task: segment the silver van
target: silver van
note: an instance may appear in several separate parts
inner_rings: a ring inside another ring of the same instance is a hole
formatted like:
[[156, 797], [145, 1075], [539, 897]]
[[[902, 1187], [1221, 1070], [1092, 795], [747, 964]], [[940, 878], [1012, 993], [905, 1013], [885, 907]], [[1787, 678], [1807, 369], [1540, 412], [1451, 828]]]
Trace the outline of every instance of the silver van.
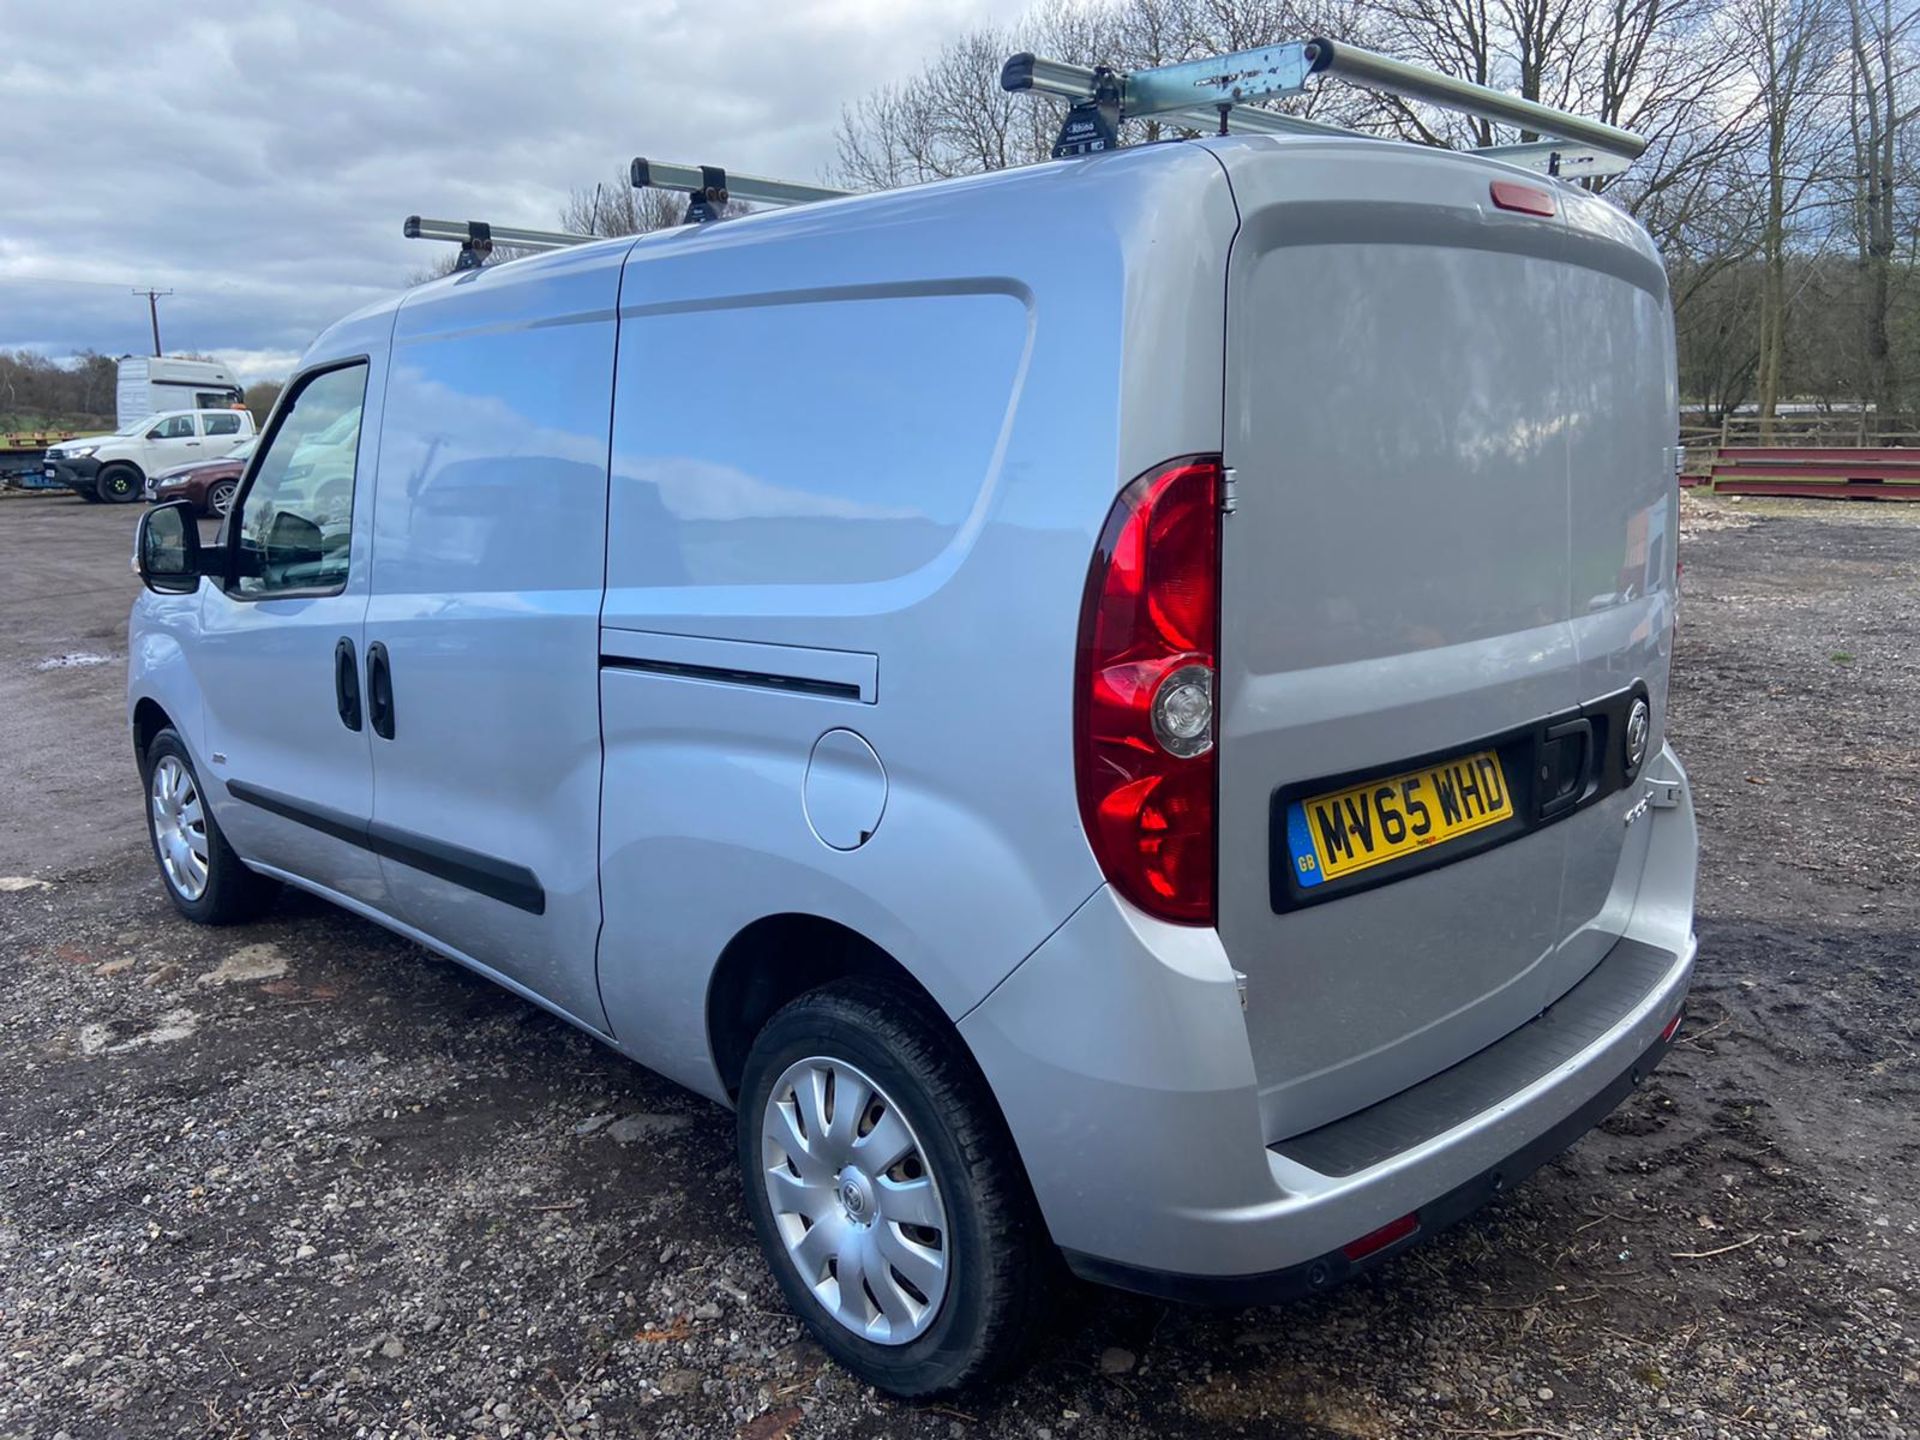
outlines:
[[463, 963], [735, 1113], [748, 1212], [788, 1303], [843, 1365], [902, 1396], [952, 1389], [1021, 1354], [1059, 1258], [1078, 1276], [1154, 1296], [1252, 1304], [1315, 1292], [1401, 1252], [1522, 1178], [1597, 1122], [1655, 1065], [1678, 1027], [1690, 977], [1696, 838], [1686, 776], [1662, 734], [1675, 608], [1675, 356], [1663, 268], [1642, 230], [1599, 197], [1490, 158], [1350, 138], [1226, 136], [1105, 151], [1023, 169], [596, 243], [462, 272], [346, 318], [316, 341], [278, 406], [217, 544], [174, 505], [146, 515], [134, 557], [147, 585], [131, 616], [130, 718], [162, 880], [184, 916], [216, 925], [256, 914], [278, 882], [301, 887]]

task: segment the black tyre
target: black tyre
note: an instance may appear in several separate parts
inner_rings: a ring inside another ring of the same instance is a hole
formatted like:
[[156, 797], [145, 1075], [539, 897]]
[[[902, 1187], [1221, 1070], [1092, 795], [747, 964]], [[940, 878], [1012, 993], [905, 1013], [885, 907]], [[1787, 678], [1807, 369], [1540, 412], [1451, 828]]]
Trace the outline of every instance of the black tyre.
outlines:
[[223, 519], [229, 514], [237, 487], [237, 481], [229, 480], [215, 483], [207, 492], [206, 513], [215, 517]]
[[190, 920], [211, 925], [235, 924], [255, 917], [274, 899], [278, 884], [248, 869], [224, 839], [205, 800], [190, 757], [178, 734], [169, 727], [160, 731], [149, 744], [142, 765], [149, 837], [164, 886], [177, 909]]
[[738, 1115], [738, 1143], [748, 1209], [763, 1250], [790, 1305], [832, 1356], [861, 1379], [903, 1398], [947, 1392], [994, 1374], [1025, 1353], [1046, 1306], [1057, 1262], [1001, 1117], [984, 1082], [943, 1016], [905, 988], [864, 979], [839, 982], [795, 1000], [775, 1015], [757, 1038], [745, 1066]]
[[96, 480], [96, 494], [100, 500], [112, 503], [128, 503], [141, 498], [144, 478], [135, 467], [124, 464], [115, 464], [107, 467], [101, 471]]

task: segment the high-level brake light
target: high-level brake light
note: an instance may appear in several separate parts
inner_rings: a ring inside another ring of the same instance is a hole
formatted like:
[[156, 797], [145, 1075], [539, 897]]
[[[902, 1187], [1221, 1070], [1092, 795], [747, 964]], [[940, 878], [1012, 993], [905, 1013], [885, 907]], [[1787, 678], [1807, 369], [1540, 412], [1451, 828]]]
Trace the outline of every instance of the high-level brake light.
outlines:
[[1554, 195], [1537, 187], [1513, 181], [1495, 180], [1490, 183], [1490, 196], [1496, 208], [1551, 219], [1558, 212]]

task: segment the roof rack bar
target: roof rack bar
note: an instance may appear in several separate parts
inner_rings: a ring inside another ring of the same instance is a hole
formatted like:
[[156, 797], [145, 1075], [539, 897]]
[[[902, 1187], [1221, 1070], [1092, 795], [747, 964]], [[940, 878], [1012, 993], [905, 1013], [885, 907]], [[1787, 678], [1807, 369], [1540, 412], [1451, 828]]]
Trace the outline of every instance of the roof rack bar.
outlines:
[[[1003, 66], [1002, 87], [1009, 91], [1030, 91], [1075, 100], [1095, 98], [1099, 77], [1094, 68], [1040, 58], [1024, 53], [1011, 57]], [[1238, 133], [1315, 134], [1353, 136], [1361, 133], [1344, 127], [1229, 102], [1228, 129]], [[1220, 123], [1219, 104], [1199, 104], [1186, 95], [1181, 108], [1152, 111], [1149, 117], [1205, 131], [1216, 130]], [[1122, 104], [1127, 118], [1141, 118], [1149, 114]], [[1124, 94], [1132, 96], [1134, 76], [1127, 76]], [[1218, 61], [1207, 63], [1215, 73], [1220, 73]]]
[[1478, 147], [1469, 153], [1500, 160], [1558, 178], [1573, 179], [1621, 174], [1632, 165], [1626, 157], [1578, 142], [1549, 140], [1519, 144]]
[[1362, 87], [1417, 99], [1485, 119], [1503, 122], [1550, 136], [1583, 143], [1631, 161], [1644, 153], [1649, 140], [1632, 132], [1404, 62], [1357, 47], [1317, 37], [1306, 44], [1307, 56], [1315, 72], [1333, 75]]
[[482, 221], [455, 221], [426, 219], [416, 215], [405, 219], [403, 232], [407, 238], [447, 241], [489, 250], [495, 244], [528, 250], [557, 250], [588, 242], [598, 237], [561, 232], [549, 232], [492, 225]]
[[[1291, 134], [1370, 138], [1351, 128], [1271, 111], [1237, 106], [1227, 112], [1227, 127], [1233, 133], [1262, 134]], [[1193, 109], [1171, 118], [1185, 119], [1202, 128], [1217, 128], [1220, 116]]]
[[[1627, 161], [1639, 157], [1649, 143], [1637, 134], [1352, 46], [1317, 38], [1121, 75], [1025, 54], [1012, 55], [1003, 68], [1002, 89], [1050, 94], [1078, 102], [1096, 99], [1103, 77], [1120, 85], [1122, 119], [1156, 117], [1208, 129], [1219, 126], [1224, 108], [1227, 129], [1256, 133], [1354, 134], [1359, 132], [1246, 106], [1252, 101], [1304, 92], [1306, 77], [1317, 73], [1560, 138]], [[1539, 163], [1530, 146], [1489, 147], [1486, 153], [1551, 171], [1551, 149]], [[1562, 164], [1561, 174], [1617, 173], [1616, 169]], [[1571, 162], [1575, 150], [1563, 145], [1558, 150]]]
[[1312, 68], [1310, 45], [1294, 42], [1127, 73], [1122, 86], [1122, 111], [1128, 117], [1135, 118], [1196, 108], [1215, 109], [1221, 105], [1244, 105], [1254, 101], [1302, 93]]
[[717, 202], [732, 200], [775, 206], [793, 205], [846, 196], [853, 191], [725, 171], [717, 167], [675, 163], [637, 157], [631, 162], [630, 179], [635, 188], [657, 188], [703, 194], [707, 199]]

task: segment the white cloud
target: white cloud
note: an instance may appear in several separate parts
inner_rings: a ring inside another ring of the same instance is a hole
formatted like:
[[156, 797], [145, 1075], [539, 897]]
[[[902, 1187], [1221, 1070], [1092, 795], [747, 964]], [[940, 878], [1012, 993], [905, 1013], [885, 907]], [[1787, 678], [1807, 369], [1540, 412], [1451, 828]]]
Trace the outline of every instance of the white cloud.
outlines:
[[942, 40], [977, 21], [1010, 19], [1024, 0], [643, 0], [611, 6], [600, 0], [477, 0], [327, 5], [286, 0], [194, 13], [141, 0], [98, 0], [84, 5], [13, 7], [1, 52], [0, 175], [32, 204], [8, 206], [0, 227], [0, 348], [141, 353], [149, 348], [147, 307], [133, 287], [173, 289], [160, 303], [165, 348], [212, 352], [256, 378], [281, 371], [329, 321], [395, 288], [437, 258], [431, 245], [400, 237], [408, 213], [552, 228], [569, 187], [613, 180], [635, 153], [805, 179], [824, 174], [842, 104], [889, 80], [907, 77]]

